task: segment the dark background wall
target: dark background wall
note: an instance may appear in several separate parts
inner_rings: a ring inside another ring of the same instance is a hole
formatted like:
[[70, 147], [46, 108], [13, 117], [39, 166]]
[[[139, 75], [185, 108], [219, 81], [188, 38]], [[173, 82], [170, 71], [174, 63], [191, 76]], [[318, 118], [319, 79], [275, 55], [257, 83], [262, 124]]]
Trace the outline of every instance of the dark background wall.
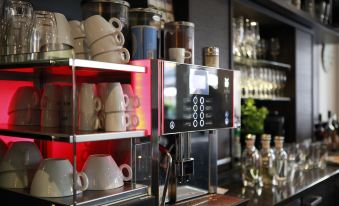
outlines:
[[49, 11], [63, 13], [69, 20], [76, 19], [80, 20], [81, 18], [81, 11], [80, 4], [81, 0], [28, 0], [33, 4], [34, 10], [47, 10]]

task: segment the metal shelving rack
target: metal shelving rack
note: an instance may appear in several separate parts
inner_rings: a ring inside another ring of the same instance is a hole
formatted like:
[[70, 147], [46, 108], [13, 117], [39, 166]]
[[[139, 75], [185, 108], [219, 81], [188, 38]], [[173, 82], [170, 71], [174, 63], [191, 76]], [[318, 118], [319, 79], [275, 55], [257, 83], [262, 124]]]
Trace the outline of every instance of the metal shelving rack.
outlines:
[[[65, 75], [72, 76], [72, 84], [75, 85], [76, 81], [75, 75], [77, 71], [84, 72], [88, 70], [93, 71], [97, 74], [103, 72], [120, 72], [124, 73], [128, 72], [145, 73], [147, 68], [140, 66], [117, 64], [102, 62], [87, 60], [67, 58], [61, 58], [63, 59], [43, 60], [20, 62], [0, 62], [0, 71], [4, 80], [9, 80], [13, 77], [30, 81], [34, 81], [34, 78], [39, 78], [39, 73], [50, 72], [48, 67], [55, 67], [56, 71], [58, 67], [62, 67]], [[0, 124], [0, 135], [35, 139], [60, 142], [65, 142], [74, 144], [84, 142], [110, 140], [132, 138], [144, 137], [148, 135], [146, 130], [140, 130], [121, 132], [107, 132], [103, 131], [89, 132], [78, 131], [71, 128], [67, 129], [49, 128], [40, 128], [40, 126], [14, 126], [6, 124]], [[132, 198], [144, 197], [148, 196], [149, 186], [145, 185], [137, 184], [133, 182], [124, 184], [124, 186], [110, 190], [98, 191], [85, 191], [79, 194], [67, 197], [55, 198], [39, 198], [31, 196], [27, 189], [10, 189], [0, 188], [0, 193], [7, 194], [21, 198], [25, 198], [29, 201], [38, 202], [44, 205], [99, 205], [117, 202]], [[74, 171], [76, 171], [76, 165], [74, 165]], [[76, 98], [73, 93], [73, 100]], [[9, 77], [4, 76], [9, 74]], [[75, 158], [76, 153], [73, 154]]]
[[269, 66], [277, 68], [291, 70], [291, 65], [289, 64], [279, 62], [275, 61], [266, 60], [258, 59], [252, 59], [235, 56], [234, 57], [234, 63], [236, 64], [252, 66], [254, 65], [261, 66]]

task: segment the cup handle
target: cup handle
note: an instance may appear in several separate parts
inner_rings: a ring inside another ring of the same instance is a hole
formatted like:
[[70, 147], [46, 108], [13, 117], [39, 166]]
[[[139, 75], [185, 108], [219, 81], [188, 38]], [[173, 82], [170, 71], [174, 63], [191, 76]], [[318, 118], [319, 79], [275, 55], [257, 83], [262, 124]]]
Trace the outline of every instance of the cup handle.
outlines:
[[137, 127], [139, 124], [139, 117], [137, 115], [133, 115], [132, 121], [131, 125], [132, 123], [133, 127]]
[[125, 115], [126, 127], [129, 127], [131, 124], [131, 116], [130, 115], [125, 113]]
[[[114, 28], [119, 31], [123, 30], [122, 29], [122, 25], [123, 26], [120, 20], [114, 17], [113, 17], [109, 19], [109, 22], [113, 27]], [[117, 27], [115, 27], [113, 23], [115, 23], [119, 26]]]
[[135, 95], [134, 98], [134, 107], [136, 108], [140, 107], [140, 98], [139, 97]]
[[123, 48], [119, 51], [121, 52], [121, 56], [124, 56], [123, 60], [122, 58], [122, 63], [126, 64], [127, 63], [128, 63], [130, 59], [130, 55], [129, 51], [125, 48]]
[[124, 105], [126, 109], [128, 105], [130, 100], [128, 95], [124, 94], [123, 97], [124, 95], [124, 101], [125, 105]]
[[122, 46], [125, 42], [125, 38], [122, 32], [119, 31], [114, 34], [114, 39], [117, 44], [117, 46]]
[[103, 111], [102, 110], [99, 114], [100, 128], [103, 129], [105, 128], [103, 128], [105, 124], [105, 112]]
[[100, 118], [97, 116], [95, 116], [94, 125], [93, 124], [93, 129], [96, 130], [102, 127], [101, 125]]
[[130, 166], [126, 164], [121, 164], [123, 165], [119, 165], [121, 166], [119, 167], [122, 173], [123, 174], [123, 170], [124, 168], [127, 169], [128, 173], [128, 176], [125, 176], [123, 175], [123, 180], [126, 181], [130, 181], [132, 178], [132, 170]]
[[76, 178], [76, 182], [79, 178], [80, 180], [82, 179], [83, 183], [82, 181], [82, 185], [78, 185], [77, 191], [78, 190], [83, 191], [87, 190], [89, 184], [87, 175], [83, 172], [79, 172], [81, 173], [77, 173]]
[[192, 56], [190, 51], [186, 51], [185, 49], [185, 59], [191, 58]]
[[94, 97], [95, 109], [96, 112], [99, 112], [102, 108], [102, 103], [99, 97]]

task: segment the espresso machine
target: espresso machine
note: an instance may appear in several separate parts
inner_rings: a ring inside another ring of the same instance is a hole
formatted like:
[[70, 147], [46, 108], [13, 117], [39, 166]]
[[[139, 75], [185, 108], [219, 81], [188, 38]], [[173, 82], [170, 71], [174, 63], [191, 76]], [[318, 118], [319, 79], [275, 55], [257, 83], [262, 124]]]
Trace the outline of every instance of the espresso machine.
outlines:
[[[240, 95], [236, 95], [238, 82], [234, 80], [240, 76], [237, 71], [187, 64], [181, 64], [174, 62], [159, 60], [143, 60], [134, 62], [131, 64], [146, 66], [148, 75], [136, 79], [143, 79], [143, 90], [151, 94], [150, 102], [152, 114], [150, 142], [152, 149], [151, 160], [152, 164], [151, 171], [152, 193], [156, 198], [156, 205], [176, 204], [188, 199], [216, 193], [217, 187], [217, 152], [218, 148], [217, 141], [219, 129], [233, 128], [240, 117]], [[239, 97], [239, 101], [233, 97]], [[136, 180], [145, 178], [136, 178]]]

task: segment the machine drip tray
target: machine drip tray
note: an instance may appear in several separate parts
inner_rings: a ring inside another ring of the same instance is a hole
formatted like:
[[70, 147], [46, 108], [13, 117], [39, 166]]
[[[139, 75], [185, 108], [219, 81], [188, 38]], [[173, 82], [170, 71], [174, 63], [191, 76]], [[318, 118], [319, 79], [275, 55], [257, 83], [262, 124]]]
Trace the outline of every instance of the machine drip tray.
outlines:
[[[204, 195], [208, 193], [208, 191], [197, 188], [191, 186], [187, 186], [187, 185], [185, 186], [179, 186], [177, 189], [177, 201], [180, 201]], [[161, 201], [163, 190], [163, 186], [160, 186], [159, 189], [160, 199]], [[166, 197], [166, 201], [164, 202], [169, 202], [168, 197]]]
[[188, 200], [176, 203], [175, 206], [223, 206], [242, 205], [247, 205], [248, 200], [242, 199], [241, 198], [228, 196], [215, 194], [209, 194], [211, 195], [206, 195]]

